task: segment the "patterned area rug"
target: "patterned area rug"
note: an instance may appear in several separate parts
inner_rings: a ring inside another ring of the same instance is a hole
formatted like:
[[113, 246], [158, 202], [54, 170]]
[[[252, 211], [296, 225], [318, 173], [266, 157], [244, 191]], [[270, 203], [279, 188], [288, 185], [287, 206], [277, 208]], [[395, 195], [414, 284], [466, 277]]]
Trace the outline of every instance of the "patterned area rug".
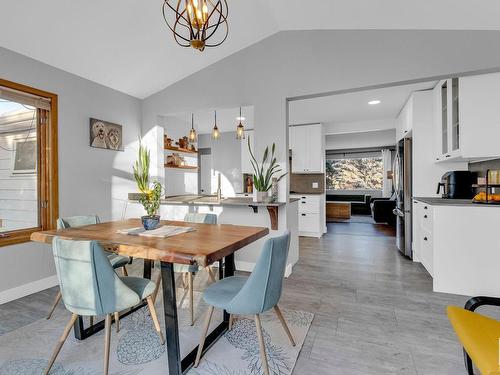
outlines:
[[[146, 307], [120, 320], [120, 331], [117, 335], [113, 324], [112, 331], [110, 362], [110, 374], [135, 375], [167, 374], [166, 347], [161, 345]], [[46, 366], [47, 361], [70, 316], [63, 308], [58, 308], [51, 320], [42, 319], [24, 327], [0, 336], [0, 375], [41, 375]], [[236, 320], [232, 330], [228, 332], [212, 347], [202, 359], [198, 368], [190, 370], [189, 375], [259, 375], [263, 373], [259, 355], [259, 347], [253, 320], [241, 318]], [[313, 318], [313, 314], [301, 311], [283, 310], [284, 314], [297, 345], [292, 347], [274, 312], [270, 311], [261, 316], [270, 370], [272, 375], [284, 375], [291, 374]], [[104, 339], [103, 331], [83, 341], [78, 341], [70, 334], [50, 374], [57, 375], [102, 375]], [[183, 356], [194, 348], [199, 340], [203, 317], [206, 307], [201, 300], [201, 296], [198, 292], [195, 296], [197, 309], [195, 326], [190, 327], [188, 321], [187, 301], [183, 301], [182, 307], [179, 311], [179, 319], [181, 350]], [[212, 329], [222, 321], [221, 311], [214, 315]], [[157, 301], [157, 311], [162, 321], [161, 301]]]

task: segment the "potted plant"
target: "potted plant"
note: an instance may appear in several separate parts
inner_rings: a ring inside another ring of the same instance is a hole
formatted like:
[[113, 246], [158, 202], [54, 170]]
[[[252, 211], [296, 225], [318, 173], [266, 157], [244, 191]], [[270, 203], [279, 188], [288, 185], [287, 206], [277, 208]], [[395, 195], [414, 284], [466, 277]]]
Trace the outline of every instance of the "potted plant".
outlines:
[[[255, 158], [250, 145], [250, 137], [248, 137], [248, 147], [251, 158], [250, 161], [254, 171], [253, 180], [255, 193], [253, 198], [254, 202], [264, 202], [269, 195], [269, 191], [272, 187], [273, 177], [282, 170], [277, 162], [275, 155], [275, 143], [272, 144], [271, 150], [271, 154], [269, 154], [269, 146], [267, 146], [264, 152], [261, 164]], [[279, 181], [287, 174], [285, 173], [275, 179], [277, 183]]]
[[139, 200], [146, 211], [147, 215], [141, 217], [142, 223], [146, 230], [151, 230], [156, 228], [160, 221], [160, 217], [157, 213], [159, 209], [162, 190], [162, 185], [157, 181], [150, 184], [149, 179], [150, 157], [150, 151], [139, 142], [138, 158], [133, 167], [134, 178], [137, 184], [138, 189], [141, 194]]

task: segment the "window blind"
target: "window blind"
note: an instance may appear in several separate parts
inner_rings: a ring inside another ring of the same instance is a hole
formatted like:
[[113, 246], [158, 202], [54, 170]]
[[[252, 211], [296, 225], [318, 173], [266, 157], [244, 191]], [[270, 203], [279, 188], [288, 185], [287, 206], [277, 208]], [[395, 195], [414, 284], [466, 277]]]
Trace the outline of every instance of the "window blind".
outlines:
[[50, 99], [41, 97], [34, 95], [26, 93], [20, 92], [16, 90], [0, 86], [0, 99], [11, 101], [45, 110], [51, 110], [51, 103]]

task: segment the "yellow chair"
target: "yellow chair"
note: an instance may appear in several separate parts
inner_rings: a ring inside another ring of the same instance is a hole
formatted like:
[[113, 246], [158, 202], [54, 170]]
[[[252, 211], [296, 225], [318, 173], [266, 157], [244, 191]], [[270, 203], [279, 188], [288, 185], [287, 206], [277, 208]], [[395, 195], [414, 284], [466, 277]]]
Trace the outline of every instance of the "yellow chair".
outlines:
[[479, 314], [474, 312], [479, 306], [487, 305], [500, 306], [500, 298], [484, 297], [475, 297], [466, 302], [465, 308], [461, 308], [456, 306], [448, 306], [447, 311], [448, 317], [464, 349], [464, 357], [466, 369], [469, 375], [474, 375], [472, 363], [479, 369], [482, 375], [500, 375], [499, 349], [500, 331], [500, 322], [494, 319]]

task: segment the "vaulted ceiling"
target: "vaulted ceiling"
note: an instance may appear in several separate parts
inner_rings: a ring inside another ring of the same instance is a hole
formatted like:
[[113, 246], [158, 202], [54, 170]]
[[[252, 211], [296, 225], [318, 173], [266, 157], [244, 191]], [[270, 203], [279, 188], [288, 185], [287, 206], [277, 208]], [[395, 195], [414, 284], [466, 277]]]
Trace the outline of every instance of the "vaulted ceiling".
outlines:
[[407, 29], [500, 30], [500, 3], [496, 0], [484, 0], [480, 2], [465, 0], [436, 0], [432, 1], [388, 0], [228, 0], [230, 33], [227, 41], [219, 47], [202, 52], [180, 47], [175, 43], [161, 15], [162, 0], [88, 0], [79, 2], [64, 0], [41, 1], [37, 0], [2, 1], [0, 5], [0, 46], [17, 52], [61, 69], [139, 98], [144, 98], [221, 59], [253, 44], [279, 31], [296, 30], [349, 29]]

